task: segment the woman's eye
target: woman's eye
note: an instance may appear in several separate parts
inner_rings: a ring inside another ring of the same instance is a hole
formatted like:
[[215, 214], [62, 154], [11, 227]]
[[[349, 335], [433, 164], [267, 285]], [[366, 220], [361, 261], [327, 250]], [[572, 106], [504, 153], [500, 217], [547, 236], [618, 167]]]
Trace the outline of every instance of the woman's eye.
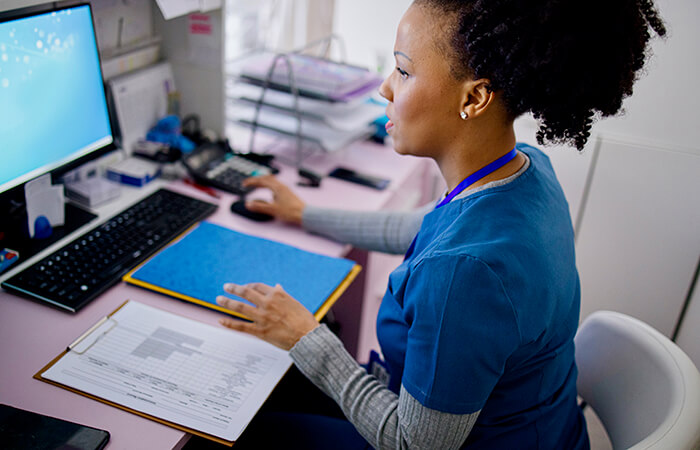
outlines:
[[401, 75], [402, 78], [404, 78], [408, 77], [409, 74], [405, 71], [401, 69], [401, 68], [397, 66], [396, 68], [397, 72]]

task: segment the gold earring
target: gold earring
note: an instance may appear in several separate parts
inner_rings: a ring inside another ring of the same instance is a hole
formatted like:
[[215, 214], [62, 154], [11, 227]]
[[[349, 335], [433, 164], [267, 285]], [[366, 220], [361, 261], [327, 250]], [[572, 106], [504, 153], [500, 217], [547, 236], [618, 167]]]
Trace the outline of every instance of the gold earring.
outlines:
[[462, 120], [466, 120], [468, 117], [467, 113], [464, 111], [463, 110], [460, 114], [460, 116]]

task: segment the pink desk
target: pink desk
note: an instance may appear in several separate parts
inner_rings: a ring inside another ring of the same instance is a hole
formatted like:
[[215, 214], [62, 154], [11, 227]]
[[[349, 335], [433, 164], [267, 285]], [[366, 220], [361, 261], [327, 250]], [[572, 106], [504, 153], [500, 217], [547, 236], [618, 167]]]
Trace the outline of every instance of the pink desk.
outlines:
[[[179, 448], [187, 442], [189, 434], [137, 416], [40, 381], [31, 377], [84, 331], [128, 298], [210, 324], [216, 324], [220, 314], [210, 310], [153, 293], [120, 282], [74, 315], [0, 291], [0, 402], [24, 409], [107, 430], [111, 433], [108, 449]], [[341, 164], [392, 178], [390, 189], [379, 191], [329, 178], [323, 179], [321, 189], [297, 187], [298, 178], [294, 170], [283, 168], [279, 178], [288, 183], [309, 204], [350, 209], [377, 210], [401, 203], [403, 196], [423, 189], [428, 161], [396, 155], [390, 148], [370, 143], [358, 143], [337, 154], [312, 156], [304, 164], [325, 175], [333, 166]], [[261, 224], [233, 215], [228, 208], [236, 198], [225, 193], [218, 201], [220, 208], [207, 220], [244, 232], [288, 243], [303, 249], [333, 256], [345, 256], [350, 248], [278, 222]], [[218, 200], [181, 182], [166, 184], [171, 189], [213, 202]], [[154, 183], [130, 194], [132, 202], [160, 186]], [[54, 245], [53, 250], [71, 239], [73, 235]], [[267, 193], [260, 190], [251, 195], [264, 197]], [[338, 306], [348, 298], [345, 294]], [[11, 270], [4, 278], [15, 273]]]

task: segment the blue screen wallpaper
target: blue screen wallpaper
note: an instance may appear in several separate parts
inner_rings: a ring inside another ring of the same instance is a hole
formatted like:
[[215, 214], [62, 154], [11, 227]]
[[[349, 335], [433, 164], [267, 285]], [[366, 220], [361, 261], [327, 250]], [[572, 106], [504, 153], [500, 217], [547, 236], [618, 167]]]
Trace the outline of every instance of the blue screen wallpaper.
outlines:
[[14, 184], [9, 182], [32, 171], [36, 175], [55, 166], [57, 162], [71, 159], [100, 141], [110, 143], [111, 132], [91, 15], [88, 5], [63, 10], [6, 22], [0, 24], [0, 191]]

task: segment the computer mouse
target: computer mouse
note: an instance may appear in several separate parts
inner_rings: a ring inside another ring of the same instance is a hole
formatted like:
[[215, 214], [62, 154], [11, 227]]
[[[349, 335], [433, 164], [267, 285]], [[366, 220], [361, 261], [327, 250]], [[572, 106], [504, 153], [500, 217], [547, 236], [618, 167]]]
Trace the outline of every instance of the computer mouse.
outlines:
[[262, 222], [273, 220], [274, 216], [268, 214], [256, 212], [250, 210], [246, 208], [245, 204], [245, 200], [239, 200], [232, 203], [231, 206], [231, 211], [234, 213], [255, 221]]

